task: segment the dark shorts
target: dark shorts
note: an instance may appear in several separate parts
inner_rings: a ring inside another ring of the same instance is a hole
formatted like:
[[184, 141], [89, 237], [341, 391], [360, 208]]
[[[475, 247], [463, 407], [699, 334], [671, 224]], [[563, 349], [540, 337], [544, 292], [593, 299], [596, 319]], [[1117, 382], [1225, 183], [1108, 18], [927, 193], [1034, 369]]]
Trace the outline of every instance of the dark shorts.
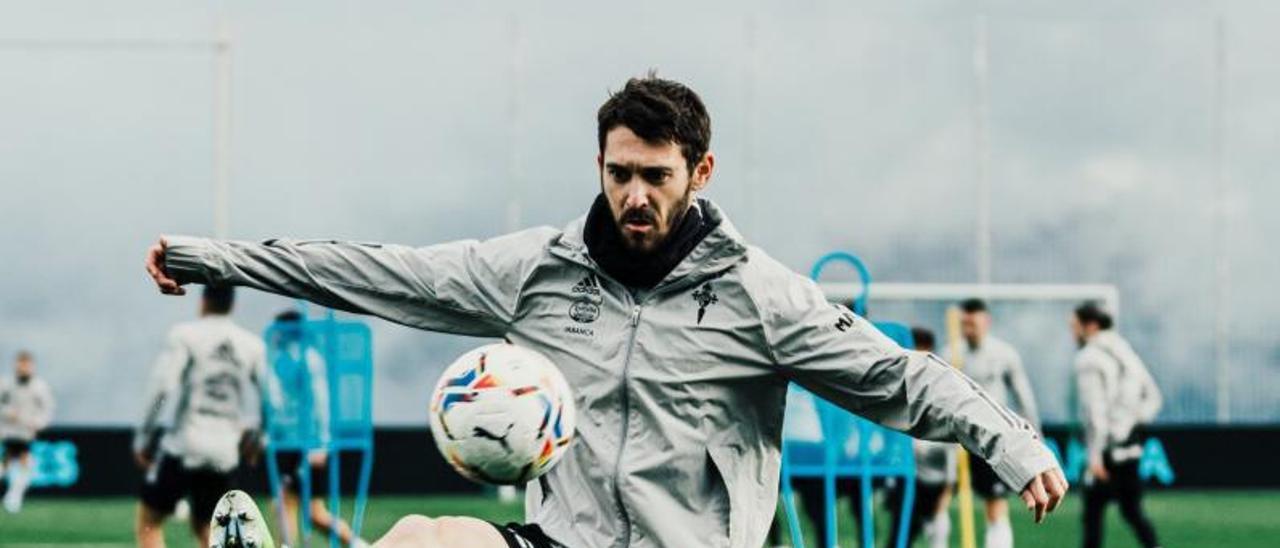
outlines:
[[[283, 489], [293, 493], [300, 494], [301, 480], [300, 476], [303, 452], [290, 450], [277, 452], [277, 464]], [[323, 466], [310, 466], [310, 492], [312, 498], [326, 498], [328, 494], [329, 469], [327, 464]]]
[[972, 490], [985, 499], [1004, 498], [1012, 492], [1007, 485], [1003, 483], [992, 468], [980, 458], [970, 455], [969, 461]]
[[537, 524], [522, 524], [513, 522], [503, 525], [491, 522], [506, 542], [509, 548], [558, 548], [562, 546], [545, 534]]
[[152, 510], [163, 515], [172, 514], [179, 499], [187, 498], [191, 508], [191, 520], [198, 522], [210, 521], [217, 503], [222, 495], [233, 488], [233, 474], [220, 472], [209, 469], [186, 469], [178, 458], [168, 455], [162, 455], [159, 461], [155, 463], [144, 479], [140, 494], [141, 502]]
[[31, 446], [33, 442], [31, 441], [15, 439], [6, 439], [2, 442], [4, 458], [8, 459], [17, 458], [30, 453]]

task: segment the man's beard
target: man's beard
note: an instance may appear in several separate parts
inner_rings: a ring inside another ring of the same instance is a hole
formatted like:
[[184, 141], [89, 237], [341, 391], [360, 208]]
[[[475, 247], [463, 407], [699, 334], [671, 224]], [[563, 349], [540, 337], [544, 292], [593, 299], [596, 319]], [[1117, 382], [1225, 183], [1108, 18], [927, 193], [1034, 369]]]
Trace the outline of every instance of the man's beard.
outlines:
[[[624, 211], [615, 224], [621, 239], [628, 253], [641, 256], [650, 255], [659, 251], [672, 236], [683, 221], [693, 199], [693, 189], [691, 184], [683, 196], [673, 205], [673, 213], [665, 227], [665, 231], [660, 235], [656, 233], [658, 219], [652, 209], [635, 209]], [[632, 220], [647, 221], [654, 227], [653, 237], [656, 238], [648, 249], [644, 245], [644, 235], [639, 235], [638, 239], [629, 237], [625, 229], [625, 225]]]
[[27, 384], [31, 380], [31, 375], [27, 374], [28, 375], [18, 374], [16, 375], [18, 384], [23, 385]]

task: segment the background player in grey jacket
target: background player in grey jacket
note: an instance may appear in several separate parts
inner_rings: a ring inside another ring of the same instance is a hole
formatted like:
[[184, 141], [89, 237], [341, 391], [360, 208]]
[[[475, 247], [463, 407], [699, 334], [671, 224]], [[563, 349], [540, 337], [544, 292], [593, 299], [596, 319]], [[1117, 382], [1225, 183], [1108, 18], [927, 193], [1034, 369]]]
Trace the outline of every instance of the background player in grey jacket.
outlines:
[[556, 467], [527, 487], [525, 525], [496, 526], [471, 518], [405, 518], [379, 542], [409, 546], [761, 546], [776, 508], [783, 410], [787, 385], [792, 381], [867, 418], [922, 437], [957, 440], [992, 463], [1007, 482], [1020, 486], [1038, 520], [1059, 501], [1067, 486], [1056, 463], [1030, 425], [987, 397], [973, 382], [932, 356], [900, 348], [863, 319], [826, 300], [818, 287], [747, 244], [717, 206], [695, 195], [709, 184], [716, 158], [709, 150], [710, 120], [697, 94], [677, 82], [650, 77], [630, 80], [597, 113], [600, 191], [587, 215], [563, 229], [536, 228], [482, 242], [464, 241], [421, 248], [326, 241], [273, 240], [260, 244], [185, 237], [164, 238], [149, 250], [146, 266], [163, 293], [182, 294], [182, 283], [230, 283], [303, 298], [338, 309], [370, 314], [422, 329], [505, 339], [547, 354], [572, 385], [579, 414], [576, 442]]
[[235, 300], [230, 286], [210, 286], [205, 289], [198, 320], [177, 325], [170, 330], [164, 350], [157, 359], [146, 399], [144, 416], [134, 438], [135, 459], [145, 473], [137, 514], [136, 531], [139, 547], [164, 547], [162, 524], [182, 497], [190, 502], [192, 528], [202, 546], [209, 546], [208, 523], [219, 497], [232, 487], [232, 475], [240, 463], [242, 451], [257, 445], [253, 433], [260, 423], [264, 366], [264, 346], [259, 337], [235, 324], [228, 316]]
[[[992, 318], [985, 302], [980, 299], [972, 298], [961, 302], [961, 332], [966, 342], [963, 355], [963, 372], [981, 386], [987, 395], [1000, 405], [1013, 408], [1038, 431], [1040, 423], [1034, 396], [1019, 354], [1010, 344], [990, 334]], [[973, 458], [970, 464], [972, 487], [984, 500], [986, 524], [983, 544], [988, 548], [1010, 548], [1013, 544], [1013, 532], [1009, 520], [1006, 497], [1011, 489], [986, 462]]]
[[0, 464], [0, 478], [7, 477], [7, 486], [3, 501], [4, 509], [12, 514], [20, 511], [25, 493], [32, 479], [31, 445], [39, 432], [48, 426], [52, 419], [55, 403], [51, 390], [43, 380], [35, 376], [35, 359], [28, 351], [19, 351], [15, 358], [13, 377], [0, 378], [0, 443], [3, 447], [3, 460]]
[[1095, 303], [1084, 303], [1075, 310], [1070, 320], [1070, 328], [1080, 347], [1074, 366], [1080, 414], [1089, 460], [1089, 477], [1086, 481], [1084, 517], [1084, 547], [1101, 546], [1103, 520], [1107, 504], [1112, 499], [1117, 500], [1123, 516], [1145, 548], [1158, 546], [1155, 529], [1141, 506], [1142, 489], [1138, 466], [1142, 451], [1141, 426], [1153, 421], [1162, 404], [1161, 394], [1145, 365], [1126, 340], [1112, 330], [1112, 317]]

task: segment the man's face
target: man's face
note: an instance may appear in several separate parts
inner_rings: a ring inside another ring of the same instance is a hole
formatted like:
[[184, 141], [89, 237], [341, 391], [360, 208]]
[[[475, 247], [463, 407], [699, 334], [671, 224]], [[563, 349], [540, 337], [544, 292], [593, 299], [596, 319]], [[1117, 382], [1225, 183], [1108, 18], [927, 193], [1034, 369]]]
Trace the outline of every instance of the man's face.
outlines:
[[607, 200], [614, 220], [628, 249], [633, 252], [648, 253], [658, 249], [668, 238], [687, 209], [695, 193], [708, 184], [714, 163], [713, 155], [709, 151], [690, 173], [679, 145], [673, 142], [656, 144], [643, 141], [630, 128], [619, 126], [606, 133], [605, 149], [597, 159], [603, 193]]
[[16, 376], [20, 379], [30, 378], [34, 371], [34, 365], [33, 360], [26, 358], [21, 358], [16, 360], [15, 365], [15, 370]]
[[1084, 347], [1088, 338], [1091, 334], [1090, 329], [1079, 321], [1075, 314], [1069, 314], [1069, 327], [1076, 342], [1079, 347]]
[[961, 329], [962, 335], [971, 346], [975, 347], [979, 346], [987, 334], [990, 324], [990, 314], [984, 311], [980, 311], [969, 313], [963, 313], [961, 317]]

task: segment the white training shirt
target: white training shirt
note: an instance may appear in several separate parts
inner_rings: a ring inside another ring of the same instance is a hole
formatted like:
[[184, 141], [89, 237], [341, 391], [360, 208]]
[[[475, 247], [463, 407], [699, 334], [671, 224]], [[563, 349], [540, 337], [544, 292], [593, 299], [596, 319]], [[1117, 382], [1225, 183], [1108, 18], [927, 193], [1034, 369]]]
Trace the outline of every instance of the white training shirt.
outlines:
[[1040, 420], [1034, 395], [1024, 369], [1020, 355], [1012, 345], [994, 336], [987, 335], [976, 349], [966, 344], [964, 348], [963, 365], [963, 372], [981, 386], [986, 393], [997, 403], [1016, 411], [1039, 431]]
[[40, 378], [32, 376], [25, 383], [19, 382], [15, 375], [0, 379], [0, 440], [32, 441], [37, 433], [47, 427], [53, 416], [55, 401], [47, 384]]
[[161, 452], [180, 458], [187, 469], [208, 468], [223, 472], [232, 470], [239, 465], [239, 443], [245, 431], [258, 427], [261, 419], [261, 380], [264, 376], [264, 345], [258, 337], [238, 326], [226, 316], [212, 315], [198, 320], [177, 325], [170, 331], [166, 346], [155, 363], [143, 419], [134, 439], [135, 450], [142, 451], [152, 436], [163, 430], [160, 446]]

